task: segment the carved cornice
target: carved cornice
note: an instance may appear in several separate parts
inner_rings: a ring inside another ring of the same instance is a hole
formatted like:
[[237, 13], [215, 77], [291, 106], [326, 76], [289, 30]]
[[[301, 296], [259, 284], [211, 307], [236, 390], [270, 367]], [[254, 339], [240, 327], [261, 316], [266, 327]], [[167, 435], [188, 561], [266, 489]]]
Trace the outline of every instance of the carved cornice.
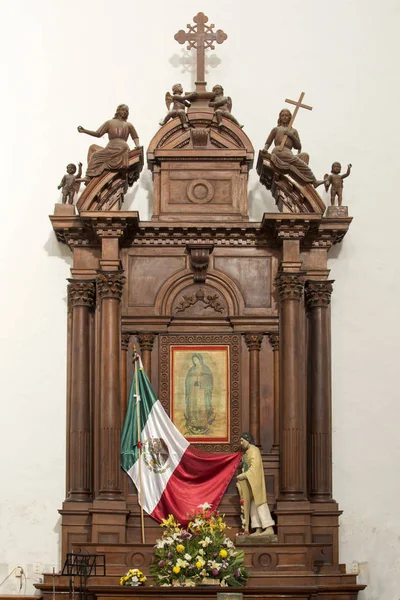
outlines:
[[68, 288], [68, 299], [70, 306], [74, 307], [79, 306], [84, 306], [90, 308], [94, 307], [95, 295], [95, 284], [93, 280], [78, 280], [68, 279], [69, 283]]
[[261, 333], [247, 333], [244, 335], [245, 341], [249, 351], [260, 351], [263, 339], [263, 334]]
[[267, 336], [269, 340], [269, 342], [274, 352], [280, 351], [279, 350], [279, 333], [268, 333]]
[[316, 281], [308, 280], [305, 285], [305, 291], [306, 305], [309, 310], [318, 307], [328, 307], [330, 303], [331, 299], [331, 295], [333, 290], [333, 285], [334, 280], [320, 280]]
[[142, 333], [137, 335], [137, 337], [139, 345], [141, 351], [152, 351], [154, 343], [156, 336], [154, 333]]
[[130, 339], [132, 334], [130, 333], [122, 333], [121, 338], [121, 348], [122, 350], [127, 352], [129, 348]]
[[300, 301], [303, 295], [304, 286], [303, 273], [279, 273], [275, 279], [275, 284], [278, 290], [279, 298], [281, 302], [288, 300], [293, 300]]
[[105, 271], [99, 270], [97, 278], [97, 288], [100, 299], [111, 298], [120, 300], [122, 296], [123, 286], [126, 278], [122, 275], [122, 271]]
[[190, 262], [193, 270], [193, 274], [195, 283], [204, 283], [207, 275], [207, 270], [208, 270], [210, 254], [212, 253], [213, 249], [213, 245], [207, 245], [205, 244], [200, 246], [188, 244], [187, 246], [187, 250], [190, 258]]

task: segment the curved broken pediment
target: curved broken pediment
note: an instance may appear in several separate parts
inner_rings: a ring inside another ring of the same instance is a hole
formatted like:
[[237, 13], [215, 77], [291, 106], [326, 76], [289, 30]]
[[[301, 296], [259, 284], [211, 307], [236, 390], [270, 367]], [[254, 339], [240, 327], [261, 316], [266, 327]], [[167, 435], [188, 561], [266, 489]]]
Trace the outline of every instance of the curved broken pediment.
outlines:
[[267, 189], [271, 191], [280, 212], [295, 213], [317, 213], [321, 214], [325, 212], [326, 207], [324, 202], [311, 183], [305, 183], [296, 178], [296, 174], [286, 172], [279, 169], [273, 164], [268, 153], [260, 152], [258, 157], [257, 166], [257, 172], [260, 177], [260, 181]]
[[120, 209], [123, 201], [124, 195], [127, 191], [129, 187], [133, 185], [138, 179], [143, 167], [143, 147], [133, 149], [129, 153], [129, 159], [128, 168], [123, 171], [104, 171], [100, 176], [92, 178], [76, 204], [78, 211], [114, 211]]

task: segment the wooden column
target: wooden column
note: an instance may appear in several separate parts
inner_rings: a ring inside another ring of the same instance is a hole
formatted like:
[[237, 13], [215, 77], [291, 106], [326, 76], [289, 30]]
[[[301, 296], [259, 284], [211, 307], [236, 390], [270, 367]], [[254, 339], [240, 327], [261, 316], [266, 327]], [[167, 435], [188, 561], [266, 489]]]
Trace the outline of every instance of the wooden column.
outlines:
[[309, 360], [310, 364], [308, 381], [309, 413], [309, 434], [308, 438], [309, 472], [309, 494], [311, 502], [332, 502], [332, 444], [331, 421], [331, 360], [330, 337], [330, 313], [329, 306], [331, 298], [333, 281], [320, 280], [316, 281], [308, 280], [305, 285], [306, 304], [308, 311], [308, 320]]
[[92, 494], [92, 473], [90, 440], [91, 436], [90, 413], [90, 312], [94, 305], [95, 287], [93, 280], [75, 280], [69, 279], [68, 296], [72, 311], [72, 328], [71, 377], [71, 398], [69, 426], [69, 449], [68, 464], [69, 480], [68, 501], [90, 501]]
[[280, 408], [279, 393], [279, 333], [268, 333], [268, 338], [273, 351], [274, 382], [274, 420], [273, 443], [270, 453], [279, 454], [279, 412]]
[[300, 368], [300, 359], [302, 350], [300, 346], [300, 301], [303, 295], [304, 284], [302, 274], [298, 272], [291, 273], [283, 272], [278, 275], [276, 279], [280, 303], [280, 405], [280, 450], [281, 454], [280, 473], [280, 501], [287, 501], [306, 500], [306, 417], [305, 396], [302, 386], [302, 380]]
[[255, 441], [256, 445], [260, 445], [260, 357], [260, 351], [263, 338], [263, 334], [257, 333], [247, 333], [245, 336], [245, 341], [249, 351], [249, 400], [250, 412], [249, 429]]
[[121, 336], [121, 381], [120, 385], [121, 393], [121, 426], [123, 426], [126, 414], [127, 408], [127, 396], [128, 392], [127, 387], [127, 365], [129, 344], [131, 335], [130, 333], [123, 333]]
[[120, 393], [120, 301], [125, 278], [120, 271], [110, 271], [98, 270], [97, 289], [101, 304], [100, 329], [100, 425], [99, 454], [100, 475], [99, 494], [97, 498], [107, 500], [121, 500], [120, 465], [120, 446], [121, 424]]
[[142, 333], [137, 335], [140, 351], [144, 369], [150, 381], [151, 381], [151, 354], [155, 338], [155, 334], [151, 333]]

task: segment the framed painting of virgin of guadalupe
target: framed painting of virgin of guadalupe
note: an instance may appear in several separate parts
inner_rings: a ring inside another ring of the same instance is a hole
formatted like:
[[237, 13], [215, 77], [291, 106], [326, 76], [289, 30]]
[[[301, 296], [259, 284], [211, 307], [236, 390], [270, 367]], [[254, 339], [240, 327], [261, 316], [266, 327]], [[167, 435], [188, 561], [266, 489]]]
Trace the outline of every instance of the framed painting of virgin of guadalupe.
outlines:
[[171, 418], [175, 425], [189, 441], [206, 442], [229, 442], [229, 433], [230, 409], [229, 405], [230, 379], [230, 366], [229, 345], [216, 346], [202, 345], [200, 346], [171, 346]]
[[175, 425], [189, 442], [200, 446], [204, 451], [219, 452], [230, 452], [239, 449], [240, 439], [240, 346], [241, 340], [239, 334], [199, 334], [183, 333], [162, 335], [159, 339], [159, 358], [160, 362], [159, 399]]

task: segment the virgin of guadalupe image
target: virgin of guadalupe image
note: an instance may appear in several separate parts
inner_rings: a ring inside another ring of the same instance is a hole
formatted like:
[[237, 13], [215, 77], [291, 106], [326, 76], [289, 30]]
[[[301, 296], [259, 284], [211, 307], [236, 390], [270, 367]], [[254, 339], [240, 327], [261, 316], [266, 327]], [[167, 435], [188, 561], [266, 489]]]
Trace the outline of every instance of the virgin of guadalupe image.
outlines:
[[185, 399], [186, 409], [185, 416], [187, 433], [196, 435], [208, 433], [212, 424], [215, 419], [215, 413], [212, 404], [213, 382], [213, 377], [211, 369], [205, 364], [203, 356], [199, 353], [192, 354], [192, 365], [187, 372], [185, 383]]

